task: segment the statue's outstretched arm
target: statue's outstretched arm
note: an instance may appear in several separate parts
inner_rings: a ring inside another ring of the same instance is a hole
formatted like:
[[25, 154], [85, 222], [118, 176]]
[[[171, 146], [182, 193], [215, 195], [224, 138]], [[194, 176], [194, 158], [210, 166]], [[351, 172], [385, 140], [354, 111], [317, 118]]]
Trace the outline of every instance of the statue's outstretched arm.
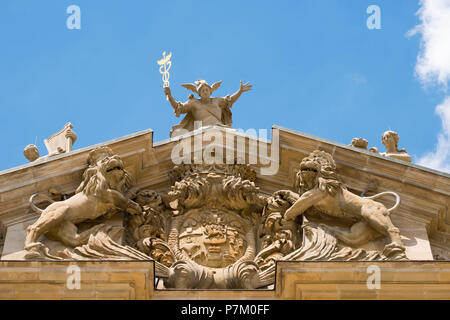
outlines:
[[238, 100], [242, 93], [247, 91], [251, 90], [252, 86], [248, 81], [246, 84], [241, 83], [243, 82], [241, 80], [240, 85], [240, 89], [230, 97], [230, 103], [231, 105], [235, 103]]
[[191, 110], [190, 109], [191, 104], [189, 103], [189, 99], [186, 103], [182, 103], [174, 99], [172, 95], [171, 96], [171, 91], [169, 87], [165, 87], [164, 89], [164, 93], [165, 93], [174, 110], [175, 114], [177, 117], [181, 115], [179, 114], [186, 113]]
[[175, 100], [171, 94], [171, 91], [169, 87], [165, 87], [164, 90], [164, 92], [168, 98], [168, 99], [175, 111], [176, 111], [179, 102]]

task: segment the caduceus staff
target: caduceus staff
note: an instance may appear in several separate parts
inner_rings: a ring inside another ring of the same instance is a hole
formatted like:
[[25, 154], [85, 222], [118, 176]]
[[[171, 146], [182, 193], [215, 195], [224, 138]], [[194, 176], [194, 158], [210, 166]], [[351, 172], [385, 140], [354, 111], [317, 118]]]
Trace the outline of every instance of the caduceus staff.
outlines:
[[[173, 53], [169, 53], [166, 57], [166, 53], [164, 50], [163, 54], [163, 58], [157, 61], [158, 65], [160, 65], [159, 72], [162, 74], [163, 88], [168, 87], [169, 87], [169, 79], [170, 75], [169, 74], [169, 70], [171, 66], [171, 61], [170, 61], [172, 54]], [[168, 100], [168, 96], [166, 96], [166, 100]]]

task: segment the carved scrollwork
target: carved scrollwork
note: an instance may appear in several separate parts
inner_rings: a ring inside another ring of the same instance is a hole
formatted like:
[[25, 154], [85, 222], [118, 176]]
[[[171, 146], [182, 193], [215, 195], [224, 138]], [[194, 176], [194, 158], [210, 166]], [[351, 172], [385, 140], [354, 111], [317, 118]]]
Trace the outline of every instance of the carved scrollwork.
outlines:
[[297, 223], [293, 221], [285, 221], [284, 216], [286, 211], [299, 197], [295, 194], [288, 190], [282, 190], [277, 192], [267, 199], [267, 204], [264, 209], [262, 219], [259, 236], [260, 240], [260, 246], [255, 261], [262, 271], [266, 269], [270, 266], [274, 265], [277, 260], [281, 260], [296, 248], [300, 236]]
[[215, 207], [223, 207], [232, 210], [243, 210], [247, 209], [255, 211], [262, 208], [265, 204], [265, 198], [260, 195], [259, 190], [253, 181], [255, 178], [255, 174], [248, 165], [181, 165], [174, 168], [170, 174], [175, 181], [168, 195], [169, 200], [178, 200], [178, 209], [181, 210], [202, 207], [200, 206]]

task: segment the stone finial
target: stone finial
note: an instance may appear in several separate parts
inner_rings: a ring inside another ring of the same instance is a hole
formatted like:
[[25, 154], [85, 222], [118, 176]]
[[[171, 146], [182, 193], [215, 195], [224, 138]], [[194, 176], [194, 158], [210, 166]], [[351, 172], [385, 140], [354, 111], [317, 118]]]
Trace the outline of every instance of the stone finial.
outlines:
[[40, 157], [39, 151], [36, 145], [32, 144], [28, 144], [24, 149], [24, 156], [31, 162], [35, 161], [36, 160]]
[[348, 145], [356, 148], [360, 148], [366, 150], [367, 150], [368, 142], [366, 139], [362, 138], [353, 138], [350, 145]]
[[78, 136], [72, 130], [73, 126], [70, 122], [63, 126], [65, 127], [47, 139], [43, 140], [48, 151], [48, 156], [52, 156], [72, 151], [72, 147], [76, 140]]
[[382, 153], [381, 154], [381, 155], [399, 160], [405, 161], [408, 162], [412, 162], [411, 156], [407, 153], [405, 149], [398, 150], [398, 146], [399, 138], [398, 133], [397, 133], [393, 131], [387, 131], [383, 133], [382, 138], [382, 142], [386, 149], [386, 152]]

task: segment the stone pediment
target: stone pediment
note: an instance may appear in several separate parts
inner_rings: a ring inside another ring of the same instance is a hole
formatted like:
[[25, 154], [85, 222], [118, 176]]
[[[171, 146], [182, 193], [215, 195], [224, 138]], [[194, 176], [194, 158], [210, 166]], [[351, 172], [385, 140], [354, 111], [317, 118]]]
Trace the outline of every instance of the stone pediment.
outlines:
[[[107, 145], [123, 162], [123, 169], [129, 173], [133, 187], [162, 194], [165, 203], [181, 226], [172, 232], [180, 237], [196, 229], [187, 225], [192, 222], [204, 226], [196, 231], [209, 234], [204, 243], [222, 243], [219, 234], [225, 239], [233, 237], [243, 245], [241, 249], [232, 246], [228, 253], [231, 269], [225, 271], [223, 263], [214, 260], [214, 250], [210, 249], [210, 256], [193, 258], [194, 268], [184, 254], [193, 248], [192, 239], [175, 245], [161, 235], [156, 241], [139, 242], [144, 238], [137, 237], [120, 250], [129, 259], [144, 259], [151, 257], [159, 261], [161, 274], [169, 272], [167, 268], [177, 259], [179, 268], [194, 269], [206, 288], [213, 283], [221, 288], [252, 287], [232, 275], [246, 272], [251, 275], [258, 267], [260, 285], [273, 284], [274, 270], [269, 260], [287, 256], [296, 261], [305, 256], [305, 241], [314, 248], [314, 241], [327, 241], [329, 252], [321, 251], [317, 255], [333, 259], [343, 257], [365, 260], [387, 258], [381, 254], [387, 242], [386, 237], [355, 246], [342, 246], [325, 231], [313, 224], [311, 230], [303, 228], [303, 247], [300, 233], [293, 236], [295, 245], [280, 256], [267, 254], [258, 257], [257, 252], [251, 252], [251, 247], [264, 246], [251, 243], [251, 238], [263, 238], [264, 234], [250, 226], [261, 222], [261, 218], [250, 218], [248, 210], [259, 212], [266, 219], [274, 212], [267, 203], [278, 189], [296, 191], [295, 184], [300, 162], [315, 150], [321, 150], [331, 155], [334, 160], [338, 178], [354, 194], [369, 196], [392, 190], [400, 196], [401, 204], [391, 216], [392, 222], [400, 231], [408, 260], [433, 260], [433, 255], [449, 259], [450, 223], [448, 210], [450, 206], [450, 175], [376, 154], [276, 126], [272, 130], [272, 141], [261, 139], [225, 127], [213, 126], [203, 128], [178, 137], [153, 144], [153, 132], [149, 130], [90, 147], [59, 155], [0, 172], [0, 223], [5, 240], [2, 259], [12, 260], [24, 258], [17, 252], [22, 251], [27, 227], [33, 224], [38, 217], [30, 207], [29, 198], [39, 192], [60, 201], [72, 197], [83, 179], [83, 174], [88, 168], [87, 161], [90, 151]], [[184, 143], [183, 157], [191, 159], [192, 165], [173, 163], [181, 160], [173, 155], [173, 150]], [[88, 246], [66, 254], [71, 258], [81, 257], [93, 249]], [[212, 159], [234, 160], [231, 166], [206, 163]], [[391, 197], [376, 199], [390, 209], [396, 200]], [[251, 256], [255, 263], [239, 264], [243, 258]], [[122, 227], [125, 220], [118, 219], [109, 226]], [[273, 174], [264, 174], [264, 168], [277, 167]], [[265, 244], [268, 251], [280, 244], [270, 240], [272, 244]], [[145, 224], [136, 222], [137, 229], [145, 233]], [[45, 208], [49, 201], [37, 201], [38, 206]], [[176, 281], [169, 281], [169, 286], [181, 285]], [[161, 254], [165, 250], [172, 252], [173, 256]], [[127, 242], [125, 233], [118, 241]], [[215, 198], [226, 205], [218, 207]], [[212, 211], [216, 220], [212, 221], [210, 217]], [[209, 274], [212, 267], [216, 276]], [[166, 213], [157, 219], [166, 219]], [[305, 240], [307, 233], [313, 236]], [[155, 258], [155, 251], [161, 253]], [[101, 241], [102, 233], [96, 240]]]

